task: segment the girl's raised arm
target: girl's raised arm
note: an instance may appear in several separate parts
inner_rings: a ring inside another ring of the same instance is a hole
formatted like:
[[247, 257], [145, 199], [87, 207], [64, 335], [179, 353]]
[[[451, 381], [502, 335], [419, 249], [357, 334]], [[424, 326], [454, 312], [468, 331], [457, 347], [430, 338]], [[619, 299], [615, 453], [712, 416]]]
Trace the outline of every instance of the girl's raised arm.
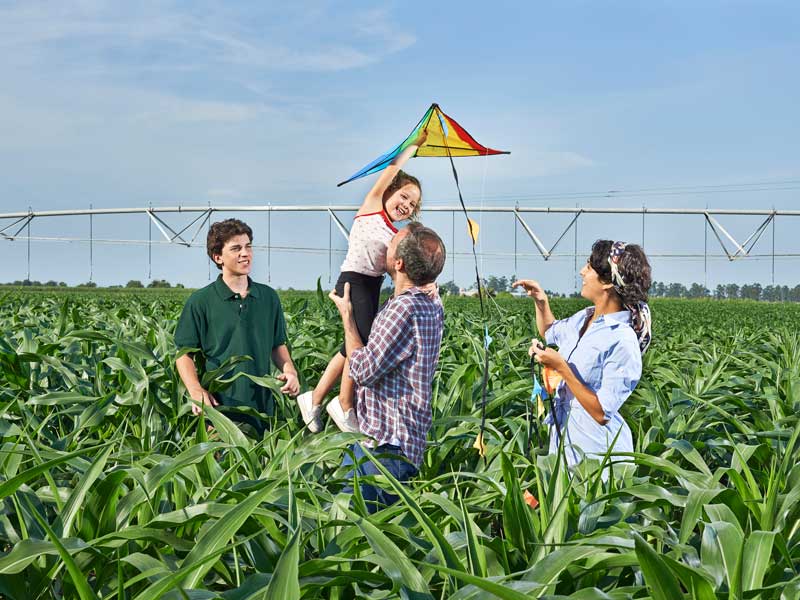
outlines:
[[383, 209], [383, 194], [389, 186], [398, 172], [405, 164], [416, 152], [419, 147], [424, 143], [427, 138], [427, 132], [422, 130], [411, 145], [406, 148], [392, 160], [390, 164], [381, 172], [377, 180], [371, 189], [367, 194], [358, 212], [360, 214], [364, 214], [377, 212]]

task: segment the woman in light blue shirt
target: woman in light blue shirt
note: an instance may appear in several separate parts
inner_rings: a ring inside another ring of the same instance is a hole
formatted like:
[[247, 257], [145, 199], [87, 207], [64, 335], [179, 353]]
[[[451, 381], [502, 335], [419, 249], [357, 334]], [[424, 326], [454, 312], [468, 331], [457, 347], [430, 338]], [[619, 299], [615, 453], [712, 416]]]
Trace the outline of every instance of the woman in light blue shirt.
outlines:
[[641, 246], [600, 239], [593, 245], [591, 255], [581, 271], [582, 281], [581, 295], [594, 304], [565, 319], [555, 320], [546, 293], [536, 280], [519, 280], [512, 285], [523, 287], [535, 303], [537, 328], [548, 344], [558, 345], [558, 351], [544, 347], [535, 339], [529, 351], [536, 361], [556, 372], [562, 379], [555, 393], [555, 414], [547, 417], [551, 426], [550, 453], [557, 453], [561, 441], [559, 435], [564, 436], [565, 453], [569, 466], [578, 463], [585, 456], [602, 459], [611, 447], [613, 452], [633, 452], [633, 443], [630, 428], [619, 413], [619, 409], [635, 388], [641, 376], [643, 354], [651, 341], [650, 314], [647, 302], [651, 279], [651, 269]]

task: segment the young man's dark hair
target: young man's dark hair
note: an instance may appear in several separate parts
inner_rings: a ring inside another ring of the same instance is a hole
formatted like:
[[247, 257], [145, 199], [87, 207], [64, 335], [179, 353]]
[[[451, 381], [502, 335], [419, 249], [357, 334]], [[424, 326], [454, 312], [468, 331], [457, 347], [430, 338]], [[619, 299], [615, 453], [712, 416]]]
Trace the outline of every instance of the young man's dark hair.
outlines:
[[404, 269], [410, 280], [415, 284], [419, 286], [433, 282], [441, 272], [446, 260], [446, 254], [445, 247], [441, 239], [435, 231], [417, 222], [413, 222], [407, 225], [408, 233], [399, 243], [396, 252], [396, 257], [404, 260]]
[[207, 253], [209, 257], [218, 269], [222, 270], [222, 265], [218, 263], [214, 260], [214, 256], [222, 254], [225, 243], [233, 237], [244, 234], [248, 236], [251, 242], [253, 241], [253, 234], [252, 230], [247, 224], [240, 220], [231, 218], [223, 221], [213, 223], [209, 229], [207, 237]]

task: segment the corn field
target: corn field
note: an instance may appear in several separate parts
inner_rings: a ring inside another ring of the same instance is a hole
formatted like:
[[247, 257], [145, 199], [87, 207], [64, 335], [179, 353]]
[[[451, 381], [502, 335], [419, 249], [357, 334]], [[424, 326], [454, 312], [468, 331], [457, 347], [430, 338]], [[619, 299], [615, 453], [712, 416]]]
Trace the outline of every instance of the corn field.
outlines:
[[[635, 454], [585, 461], [573, 472], [535, 442], [548, 434], [543, 426], [528, 430], [531, 384], [526, 351], [534, 330], [532, 304], [524, 299], [490, 303], [490, 349], [485, 460], [472, 448], [481, 421], [482, 325], [476, 299], [447, 300], [446, 329], [433, 397], [434, 424], [421, 473], [405, 488], [385, 473], [375, 481], [400, 495], [400, 502], [369, 516], [360, 494], [343, 494], [342, 451], [358, 437], [333, 431], [333, 424], [316, 437], [305, 432], [293, 399], [277, 394], [278, 409], [262, 439], [250, 438], [217, 410], [194, 418], [174, 367], [173, 333], [185, 293], [55, 293], [8, 291], [0, 303], [0, 596], [11, 599], [316, 599], [474, 599], [573, 598], [577, 600], [800, 599], [800, 335], [800, 306], [762, 303], [663, 300], [654, 302], [654, 344], [645, 356], [643, 380], [622, 411], [634, 434]], [[334, 307], [321, 293], [283, 295], [292, 352], [304, 390], [313, 385], [341, 342], [341, 325]], [[553, 301], [556, 317], [568, 316], [581, 305], [580, 300]], [[226, 367], [206, 375], [208, 386], [225, 386]], [[526, 502], [526, 491], [539, 501], [535, 509]], [[278, 389], [271, 376], [260, 383]]]

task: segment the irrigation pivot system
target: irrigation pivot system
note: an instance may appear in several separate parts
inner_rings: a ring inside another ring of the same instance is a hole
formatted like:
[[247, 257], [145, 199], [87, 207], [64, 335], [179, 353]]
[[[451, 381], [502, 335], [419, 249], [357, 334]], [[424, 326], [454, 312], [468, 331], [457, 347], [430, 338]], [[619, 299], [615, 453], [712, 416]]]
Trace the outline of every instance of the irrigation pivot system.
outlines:
[[[27, 243], [28, 264], [30, 264], [30, 242], [80, 242], [89, 244], [90, 274], [94, 244], [118, 244], [204, 246], [204, 231], [215, 213], [267, 213], [267, 244], [259, 247], [268, 251], [301, 251], [333, 254], [341, 251], [333, 248], [332, 229], [336, 229], [347, 239], [349, 232], [338, 213], [354, 213], [358, 207], [347, 205], [266, 205], [211, 206], [176, 206], [124, 208], [100, 208], [14, 212], [0, 213], [0, 237], [6, 241]], [[554, 257], [574, 257], [576, 271], [578, 258], [578, 223], [599, 215], [641, 215], [641, 244], [645, 242], [646, 222], [661, 216], [692, 216], [705, 221], [703, 252], [677, 251], [670, 253], [648, 253], [650, 257], [671, 258], [703, 258], [706, 270], [709, 257], [722, 258], [733, 261], [755, 257], [772, 259], [772, 279], [774, 284], [775, 258], [800, 257], [799, 253], [775, 252], [775, 224], [777, 220], [800, 216], [800, 210], [747, 209], [630, 208], [595, 207], [525, 207], [517, 206], [468, 206], [468, 212], [484, 214], [509, 214], [514, 221], [515, 246], [513, 256], [539, 256], [546, 261]], [[329, 225], [328, 248], [308, 248], [301, 246], [276, 246], [271, 244], [271, 213], [315, 213], [327, 215]], [[148, 219], [150, 233], [148, 240], [94, 237], [93, 218], [101, 215], [129, 218], [138, 215]], [[53, 220], [61, 217], [84, 217], [88, 219], [88, 237], [37, 236], [31, 235], [31, 224], [35, 221]], [[537, 214], [559, 214], [571, 216], [568, 223], [549, 247], [542, 241], [541, 232], [537, 233], [525, 218]], [[758, 217], [757, 225], [744, 240], [737, 239], [721, 222], [732, 216]], [[453, 239], [456, 235], [456, 221], [463, 212], [460, 206], [434, 206], [425, 206], [425, 213], [450, 213], [453, 225]], [[772, 228], [772, 246], [770, 251], [754, 255], [753, 250], [765, 231]], [[518, 252], [516, 238], [518, 227], [531, 242], [535, 252]], [[715, 237], [722, 252], [709, 252], [708, 232]], [[174, 221], [177, 215], [186, 215], [182, 226], [169, 225], [164, 219], [167, 214]], [[572, 232], [573, 249], [563, 249], [562, 242]], [[482, 256], [507, 256], [508, 253], [483, 251]], [[157, 233], [154, 238], [153, 227]]]

